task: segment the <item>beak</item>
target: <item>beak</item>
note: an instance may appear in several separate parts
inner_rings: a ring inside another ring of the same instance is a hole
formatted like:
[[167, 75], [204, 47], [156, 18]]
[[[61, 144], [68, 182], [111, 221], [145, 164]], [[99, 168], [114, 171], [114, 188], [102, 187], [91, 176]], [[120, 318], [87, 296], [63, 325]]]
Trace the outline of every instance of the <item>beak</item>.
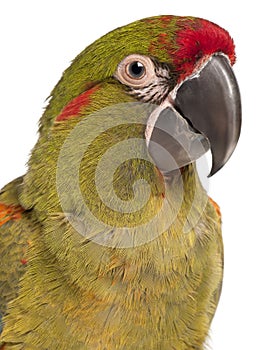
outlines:
[[225, 55], [219, 54], [211, 57], [202, 67], [199, 71], [174, 89], [160, 107], [152, 113], [147, 122], [146, 135], [148, 150], [156, 165], [164, 174], [184, 166], [195, 161], [210, 149], [212, 153], [212, 167], [209, 176], [214, 175], [227, 162], [234, 150], [239, 138], [241, 126], [241, 100], [237, 82], [229, 61]]

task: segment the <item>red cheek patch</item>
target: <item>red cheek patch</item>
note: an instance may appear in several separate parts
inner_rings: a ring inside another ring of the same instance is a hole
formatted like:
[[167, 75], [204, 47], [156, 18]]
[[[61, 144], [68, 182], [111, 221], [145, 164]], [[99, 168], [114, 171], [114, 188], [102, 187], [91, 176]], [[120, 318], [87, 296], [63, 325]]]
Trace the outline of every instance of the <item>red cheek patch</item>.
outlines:
[[76, 117], [80, 115], [84, 107], [90, 104], [91, 102], [91, 95], [99, 89], [99, 86], [95, 86], [89, 90], [86, 91], [69, 102], [63, 109], [56, 119], [57, 122], [64, 121], [74, 117]]

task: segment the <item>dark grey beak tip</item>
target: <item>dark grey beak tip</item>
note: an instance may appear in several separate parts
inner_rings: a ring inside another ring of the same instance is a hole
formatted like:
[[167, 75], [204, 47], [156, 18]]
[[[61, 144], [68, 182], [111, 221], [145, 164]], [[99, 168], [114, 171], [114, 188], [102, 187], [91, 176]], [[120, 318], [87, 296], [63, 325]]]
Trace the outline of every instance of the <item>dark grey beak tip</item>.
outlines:
[[220, 167], [219, 168], [214, 165], [213, 164], [210, 172], [208, 176], [208, 178], [209, 178], [216, 174], [223, 166], [223, 165]]

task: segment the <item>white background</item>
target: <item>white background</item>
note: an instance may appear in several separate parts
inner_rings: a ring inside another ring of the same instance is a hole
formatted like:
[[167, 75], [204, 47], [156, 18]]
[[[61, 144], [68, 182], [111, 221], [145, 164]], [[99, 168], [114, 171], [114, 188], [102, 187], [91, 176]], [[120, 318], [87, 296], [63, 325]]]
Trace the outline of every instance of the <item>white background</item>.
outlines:
[[266, 75], [267, 46], [266, 35], [266, 12], [263, 1], [244, 2], [204, 0], [200, 1], [140, 0], [128, 1], [81, 1], [50, 1], [11, 0], [0, 3], [0, 36], [1, 40], [0, 55], [0, 151], [0, 188], [9, 181], [25, 172], [25, 166], [29, 153], [37, 138], [37, 123], [45, 105], [44, 101], [71, 60], [86, 46], [108, 31], [137, 19], [160, 14], [191, 15], [205, 18], [215, 22], [228, 30], [235, 40], [238, 60], [235, 66], [235, 70], [242, 94], [243, 110], [243, 127], [240, 142], [232, 158], [223, 169], [210, 180], [210, 194], [220, 204], [223, 215], [223, 230], [225, 249], [225, 274], [223, 291], [219, 307], [212, 326], [210, 346], [213, 350], [267, 349], [266, 334], [267, 291], [266, 276], [267, 261], [266, 240], [266, 163]]

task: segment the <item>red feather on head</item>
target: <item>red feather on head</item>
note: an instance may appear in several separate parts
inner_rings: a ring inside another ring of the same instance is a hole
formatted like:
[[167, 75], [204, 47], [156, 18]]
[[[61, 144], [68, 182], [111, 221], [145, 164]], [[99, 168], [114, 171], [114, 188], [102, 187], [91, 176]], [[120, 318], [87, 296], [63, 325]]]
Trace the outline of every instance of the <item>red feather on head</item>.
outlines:
[[173, 61], [179, 75], [179, 80], [182, 81], [187, 76], [191, 75], [196, 67], [196, 63], [216, 53], [222, 53], [228, 56], [231, 63], [233, 65], [235, 61], [235, 48], [234, 43], [228, 32], [214, 23], [201, 19], [197, 19], [194, 21], [190, 21], [190, 25], [188, 27], [188, 20], [183, 25], [184, 29], [181, 29], [181, 23], [179, 23], [179, 29], [176, 34], [176, 41], [178, 48], [176, 52], [172, 53]]

